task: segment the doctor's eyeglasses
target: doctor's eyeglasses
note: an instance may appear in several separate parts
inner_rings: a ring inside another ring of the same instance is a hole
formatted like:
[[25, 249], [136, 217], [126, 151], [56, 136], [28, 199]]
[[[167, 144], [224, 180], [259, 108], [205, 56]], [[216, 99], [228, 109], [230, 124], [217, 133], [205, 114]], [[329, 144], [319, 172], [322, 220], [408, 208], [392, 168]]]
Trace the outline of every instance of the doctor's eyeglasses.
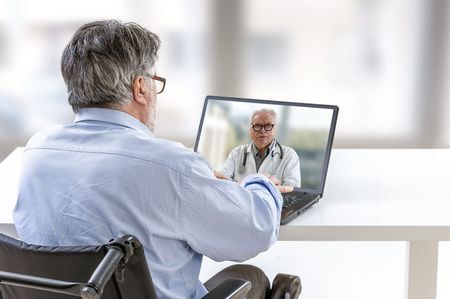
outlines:
[[150, 77], [153, 79], [156, 85], [156, 90], [158, 95], [159, 94], [163, 92], [165, 87], [166, 81], [166, 79], [162, 77], [156, 76], [158, 75], [154, 75]]
[[256, 132], [259, 132], [264, 128], [265, 131], [267, 132], [272, 130], [274, 126], [274, 124], [267, 124], [263, 125], [259, 124], [253, 124], [255, 125], [251, 125], [252, 129]]

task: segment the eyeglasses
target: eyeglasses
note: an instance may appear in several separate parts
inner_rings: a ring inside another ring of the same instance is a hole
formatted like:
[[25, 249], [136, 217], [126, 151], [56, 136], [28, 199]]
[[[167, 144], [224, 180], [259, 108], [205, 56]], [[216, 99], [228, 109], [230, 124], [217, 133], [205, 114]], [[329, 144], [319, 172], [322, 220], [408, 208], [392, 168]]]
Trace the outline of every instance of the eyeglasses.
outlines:
[[166, 81], [166, 79], [162, 77], [156, 76], [158, 75], [154, 75], [150, 77], [152, 78], [151, 79], [155, 80], [157, 94], [159, 94], [163, 92], [165, 87]]
[[251, 125], [252, 129], [256, 132], [259, 132], [264, 128], [265, 131], [271, 131], [273, 129], [274, 125], [275, 124], [267, 124], [263, 125], [259, 124], [253, 124], [255, 125]]

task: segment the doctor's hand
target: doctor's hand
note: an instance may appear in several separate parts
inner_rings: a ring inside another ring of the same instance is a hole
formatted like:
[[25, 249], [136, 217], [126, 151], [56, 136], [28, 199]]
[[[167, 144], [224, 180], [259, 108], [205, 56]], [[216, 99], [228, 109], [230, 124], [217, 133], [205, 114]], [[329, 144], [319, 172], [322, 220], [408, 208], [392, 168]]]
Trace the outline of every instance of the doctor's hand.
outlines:
[[275, 185], [281, 193], [283, 193], [292, 192], [294, 189], [294, 187], [290, 186], [283, 186], [281, 185], [281, 181], [276, 177], [268, 173], [264, 173]]
[[216, 178], [218, 179], [231, 180], [231, 178], [226, 176], [222, 173], [218, 171], [215, 170], [213, 171]]

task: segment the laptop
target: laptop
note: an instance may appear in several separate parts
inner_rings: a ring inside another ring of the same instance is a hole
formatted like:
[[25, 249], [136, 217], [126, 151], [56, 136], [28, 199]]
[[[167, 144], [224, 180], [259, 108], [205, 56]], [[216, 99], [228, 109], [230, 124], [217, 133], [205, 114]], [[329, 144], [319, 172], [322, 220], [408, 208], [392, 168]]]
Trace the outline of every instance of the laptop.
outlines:
[[[253, 112], [262, 109], [269, 109], [275, 111], [277, 118], [274, 134], [273, 150], [272, 155], [267, 154], [266, 159], [279, 159], [278, 164], [281, 168], [283, 164], [281, 160], [287, 155], [280, 152], [282, 147], [295, 161], [295, 167], [290, 167], [294, 173], [289, 174], [296, 178], [290, 185], [294, 185], [294, 191], [287, 193], [282, 193], [283, 199], [283, 205], [281, 217], [281, 224], [288, 223], [320, 200], [323, 195], [339, 107], [332, 105], [290, 102], [268, 100], [225, 97], [211, 95], [206, 97], [199, 126], [194, 150], [206, 158], [215, 171], [220, 171], [230, 165], [234, 165], [236, 176], [251, 164], [246, 160], [254, 158], [244, 153], [239, 154], [238, 149], [252, 146], [252, 140], [249, 135], [250, 121]], [[233, 163], [228, 162], [234, 149], [236, 154], [233, 158]], [[259, 169], [263, 169], [264, 160]], [[287, 171], [279, 170], [284, 175]], [[233, 175], [229, 177], [233, 179]]]

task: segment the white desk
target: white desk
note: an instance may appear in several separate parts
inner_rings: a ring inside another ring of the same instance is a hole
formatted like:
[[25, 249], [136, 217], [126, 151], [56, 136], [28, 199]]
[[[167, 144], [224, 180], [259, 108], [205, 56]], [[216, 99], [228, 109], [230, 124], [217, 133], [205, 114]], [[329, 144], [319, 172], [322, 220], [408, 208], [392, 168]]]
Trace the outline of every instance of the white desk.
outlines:
[[407, 271], [407, 298], [411, 299], [436, 298], [438, 241], [450, 241], [450, 149], [437, 149], [435, 150], [335, 150], [332, 154], [324, 197], [320, 202], [288, 225], [281, 228], [279, 240], [340, 241], [407, 241], [409, 245], [409, 267]]
[[20, 171], [21, 161], [21, 155], [24, 148], [18, 147], [4, 160], [0, 164], [0, 232], [17, 238], [17, 233], [13, 224], [12, 214], [15, 204], [17, 196], [17, 188]]
[[[408, 278], [407, 299], [436, 299], [438, 241], [450, 241], [450, 149], [438, 149], [434, 150], [333, 150], [324, 197], [320, 202], [289, 224], [281, 227], [279, 240], [314, 241], [405, 241], [409, 243], [409, 263], [407, 271]], [[18, 149], [0, 165], [0, 192], [2, 208], [0, 214], [0, 230], [13, 230], [11, 213], [14, 203], [21, 149]]]

